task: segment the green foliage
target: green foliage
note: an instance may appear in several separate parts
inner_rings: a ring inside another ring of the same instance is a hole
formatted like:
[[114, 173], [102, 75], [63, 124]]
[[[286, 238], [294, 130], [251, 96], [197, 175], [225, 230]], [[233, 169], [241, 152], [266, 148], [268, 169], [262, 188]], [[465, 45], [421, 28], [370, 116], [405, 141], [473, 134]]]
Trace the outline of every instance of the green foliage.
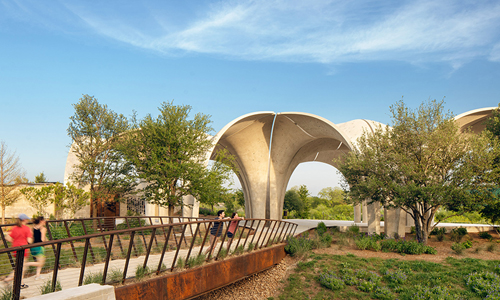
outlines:
[[4, 288], [1, 290], [0, 299], [1, 300], [12, 300], [13, 298], [13, 294], [12, 289], [8, 288]]
[[466, 245], [465, 247], [464, 243], [460, 243], [456, 242], [451, 245], [451, 248], [456, 254], [461, 255], [464, 251], [466, 249]]
[[298, 213], [299, 215], [304, 211], [305, 207], [297, 192], [294, 190], [289, 190], [285, 192], [284, 200], [284, 204], [283, 208], [289, 211], [290, 212], [294, 211]]
[[[41, 295], [52, 293], [52, 281], [50, 280], [45, 282], [39, 287]], [[59, 279], [56, 283], [55, 291], [61, 291], [62, 289], [61, 282], [60, 284]]]
[[372, 294], [372, 298], [383, 300], [391, 300], [395, 299], [395, 297], [393, 293], [388, 289], [390, 288], [377, 286]]
[[148, 266], [144, 267], [142, 265], [138, 265], [136, 269], [135, 276], [135, 277], [137, 280], [141, 280], [146, 277], [146, 276], [150, 274], [150, 270]]
[[480, 238], [485, 239], [492, 240], [493, 237], [492, 236], [489, 232], [485, 231], [481, 232], [480, 231], [479, 236]]
[[354, 224], [348, 228], [347, 231], [349, 233], [355, 235], [360, 233], [360, 227], [358, 225]]
[[387, 251], [399, 253], [410, 254], [435, 254], [438, 252], [435, 248], [421, 244], [416, 241], [410, 240], [409, 241], [398, 239], [400, 240], [389, 239], [385, 240], [380, 241], [382, 251]]
[[143, 190], [145, 199], [151, 203], [169, 208], [169, 214], [173, 216], [173, 210], [175, 206], [184, 204], [182, 200], [184, 195], [192, 195], [203, 203], [212, 203], [219, 200], [229, 189], [224, 185], [231, 181], [232, 169], [234, 165], [234, 158], [226, 151], [222, 150], [217, 153], [215, 160], [208, 168], [204, 165], [206, 153], [213, 147], [211, 139], [208, 138], [213, 130], [209, 116], [199, 113], [190, 119], [191, 106], [185, 105], [175, 105], [171, 102], [163, 102], [159, 108], [159, 114], [155, 117], [148, 115], [134, 125], [136, 130], [131, 131], [126, 135], [123, 150], [128, 160], [133, 163], [140, 179], [150, 182]]
[[102, 272], [99, 272], [95, 273], [90, 273], [86, 275], [85, 275], [83, 283], [85, 285], [93, 283], [102, 284], [103, 276]]
[[199, 210], [199, 214], [203, 215], [207, 215], [216, 216], [217, 214], [218, 213], [208, 208], [205, 208], [200, 206]]
[[96, 214], [96, 199], [109, 199], [109, 195], [125, 195], [135, 187], [137, 181], [133, 174], [134, 169], [130, 163], [126, 161], [120, 148], [122, 147], [122, 134], [130, 128], [126, 117], [111, 110], [105, 105], [100, 104], [94, 96], [84, 95], [74, 106], [75, 112], [71, 119], [67, 132], [74, 144], [71, 150], [78, 158], [79, 163], [75, 165], [75, 171], [72, 175], [72, 180], [82, 186], [89, 185], [91, 203], [94, 207], [94, 214]]
[[107, 277], [108, 280], [106, 281], [115, 282], [121, 282], [123, 279], [123, 272], [122, 270], [117, 268], [113, 268], [111, 271], [111, 272]]
[[316, 231], [318, 235], [323, 236], [323, 234], [327, 232], [327, 228], [324, 222], [319, 222], [317, 226]]
[[206, 256], [202, 254], [199, 255], [195, 257], [190, 257], [186, 263], [186, 267], [187, 266], [191, 268], [201, 265], [205, 262], [206, 258]]
[[469, 289], [482, 297], [485, 297], [485, 299], [500, 299], [500, 276], [494, 273], [490, 272], [475, 272], [466, 277], [466, 284]]
[[345, 288], [345, 284], [342, 279], [336, 276], [331, 272], [327, 272], [319, 275], [318, 280], [319, 283], [324, 286], [332, 290], [339, 290]]
[[47, 182], [47, 179], [44, 173], [45, 172], [41, 172], [41, 173], [35, 176], [35, 178], [34, 182], [37, 183], [42, 183]]
[[176, 267], [180, 269], [184, 269], [186, 266], [186, 262], [184, 258], [183, 257], [179, 257], [177, 260]]
[[303, 237], [295, 237], [291, 236], [287, 238], [287, 244], [285, 247], [285, 251], [292, 256], [302, 257], [303, 256], [313, 249], [313, 243], [310, 239]]
[[333, 187], [326, 187], [328, 188], [323, 188], [318, 194], [318, 196], [322, 199], [326, 200], [331, 207], [336, 206], [342, 204], [344, 204], [344, 192], [341, 188], [337, 187], [331, 188]]
[[385, 207], [404, 207], [412, 212], [421, 226], [416, 226], [416, 236], [418, 241], [425, 244], [431, 227], [427, 225], [440, 207], [460, 213], [474, 211], [489, 201], [493, 192], [490, 186], [498, 184], [498, 174], [491, 171], [494, 159], [499, 156], [500, 148], [497, 141], [492, 141], [486, 133], [472, 134], [461, 132], [452, 115], [444, 111], [443, 101], [430, 101], [422, 103], [419, 108], [411, 110], [402, 100], [391, 106], [392, 127], [375, 128], [373, 132], [366, 132], [357, 142], [358, 147], [336, 161], [339, 171], [344, 175], [343, 188], [349, 191], [347, 195], [351, 202], [356, 204], [366, 199], [379, 202]]

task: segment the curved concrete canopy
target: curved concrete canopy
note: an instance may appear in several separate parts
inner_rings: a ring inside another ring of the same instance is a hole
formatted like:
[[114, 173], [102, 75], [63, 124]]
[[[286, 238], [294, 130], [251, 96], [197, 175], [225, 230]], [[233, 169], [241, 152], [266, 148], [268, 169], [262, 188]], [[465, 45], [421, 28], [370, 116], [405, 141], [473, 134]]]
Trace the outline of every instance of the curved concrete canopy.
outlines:
[[335, 124], [321, 117], [312, 114], [293, 112], [280, 113], [268, 112], [256, 112], [237, 118], [224, 127], [216, 136], [214, 141], [216, 145], [212, 157], [219, 149], [224, 148], [235, 156], [238, 169], [238, 174], [246, 199], [246, 215], [253, 218], [266, 218], [281, 219], [284, 195], [290, 177], [297, 166], [302, 162], [317, 161], [323, 162], [334, 166], [333, 160], [352, 149], [350, 139], [345, 137]]
[[478, 133], [485, 129], [485, 122], [488, 118], [492, 116], [492, 111], [498, 107], [487, 107], [489, 108], [484, 108], [472, 110], [461, 114], [456, 116], [455, 119], [462, 131], [469, 129], [471, 129], [473, 133]]

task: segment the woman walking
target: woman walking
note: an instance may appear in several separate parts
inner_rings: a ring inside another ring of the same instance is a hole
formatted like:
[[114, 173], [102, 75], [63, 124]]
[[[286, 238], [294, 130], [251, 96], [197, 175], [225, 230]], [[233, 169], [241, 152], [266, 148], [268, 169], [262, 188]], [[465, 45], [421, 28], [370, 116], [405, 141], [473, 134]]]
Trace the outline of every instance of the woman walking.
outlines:
[[[45, 226], [46, 222], [43, 216], [39, 216], [32, 222], [34, 223], [33, 230], [33, 234], [34, 244], [43, 242], [47, 241], [46, 237], [47, 229]], [[45, 250], [43, 246], [31, 248], [31, 253], [34, 258], [36, 262], [32, 263], [37, 267], [35, 278], [35, 280], [40, 279], [41, 272], [46, 260], [45, 254]]]

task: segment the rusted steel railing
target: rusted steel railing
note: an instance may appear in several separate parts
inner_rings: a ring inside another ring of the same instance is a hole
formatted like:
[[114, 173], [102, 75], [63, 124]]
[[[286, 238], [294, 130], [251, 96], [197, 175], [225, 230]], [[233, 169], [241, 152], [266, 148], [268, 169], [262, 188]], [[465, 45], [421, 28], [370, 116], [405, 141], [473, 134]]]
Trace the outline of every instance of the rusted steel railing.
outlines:
[[[47, 225], [50, 241], [22, 246], [0, 249], [0, 273], [5, 275], [14, 270], [13, 291], [14, 299], [19, 299], [20, 293], [22, 268], [24, 257], [23, 253], [34, 247], [47, 246], [52, 250], [46, 252], [47, 258], [43, 271], [50, 281], [43, 283], [49, 286], [50, 291], [54, 291], [60, 282], [63, 289], [91, 283], [122, 283], [135, 277], [151, 274], [158, 274], [188, 267], [193, 267], [213, 259], [219, 260], [229, 255], [236, 255], [284, 242], [287, 237], [295, 233], [297, 225], [286, 221], [277, 220], [255, 219], [193, 220], [193, 218], [143, 217], [80, 219], [49, 221]], [[40, 293], [30, 273], [26, 272], [24, 281], [30, 281], [30, 287], [22, 291], [24, 296], [30, 297]], [[233, 221], [239, 221], [231, 243], [227, 241], [228, 224]], [[220, 236], [218, 240], [209, 238], [211, 234], [210, 229], [217, 221], [224, 225], [216, 227]], [[4, 242], [4, 246], [8, 245], [4, 238], [7, 233], [3, 231], [6, 226], [1, 226], [0, 235]], [[80, 270], [76, 276], [75, 268]], [[16, 251], [15, 259], [11, 254]], [[118, 222], [125, 225], [119, 226]], [[79, 229], [82, 234], [78, 235]]]

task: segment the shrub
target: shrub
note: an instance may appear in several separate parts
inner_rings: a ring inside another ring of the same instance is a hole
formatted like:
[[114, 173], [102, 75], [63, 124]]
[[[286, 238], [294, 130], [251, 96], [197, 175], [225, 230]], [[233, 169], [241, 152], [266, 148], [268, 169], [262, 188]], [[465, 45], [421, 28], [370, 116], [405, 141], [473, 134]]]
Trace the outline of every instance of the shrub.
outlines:
[[490, 243], [487, 247], [487, 251], [492, 252], [496, 251], [497, 247], [497, 245], [493, 243]]
[[344, 273], [346, 274], [342, 275], [342, 279], [346, 285], [350, 286], [354, 286], [358, 284], [359, 281], [357, 277], [350, 273]]
[[[52, 280], [50, 280], [45, 282], [39, 287], [41, 295], [52, 293]], [[61, 291], [62, 289], [61, 282], [60, 284], [59, 279], [56, 283], [55, 291]]]
[[456, 254], [461, 255], [466, 248], [464, 244], [462, 243], [453, 243], [451, 247], [451, 248]]
[[183, 257], [179, 257], [177, 261], [176, 267], [180, 269], [184, 269], [186, 266], [186, 262], [184, 258]]
[[358, 289], [364, 292], [370, 292], [375, 288], [376, 284], [375, 282], [369, 281], [361, 281], [358, 286]]
[[206, 215], [212, 215], [214, 216], [218, 214], [212, 210], [208, 208], [200, 207], [199, 210], [199, 214]]
[[312, 241], [304, 237], [300, 237], [296, 238], [296, 237], [291, 236], [287, 238], [287, 244], [285, 247], [285, 251], [292, 256], [298, 256], [300, 257], [304, 255], [313, 248], [313, 244]]
[[333, 236], [331, 234], [325, 233], [327, 234], [323, 234], [320, 238], [320, 241], [323, 247], [330, 247], [333, 241]]
[[135, 276], [136, 279], [139, 280], [140, 280], [146, 277], [150, 272], [150, 270], [148, 266], [144, 267], [142, 265], [138, 265], [136, 269]]
[[471, 248], [473, 244], [472, 245], [472, 241], [468, 240], [468, 241], [463, 242], [464, 247], [467, 249]]
[[388, 251], [400, 253], [411, 254], [436, 254], [437, 250], [434, 248], [417, 242], [412, 240], [408, 241], [404, 240], [397, 240], [390, 239], [386, 240], [380, 241], [381, 245], [382, 251]]
[[372, 294], [372, 298], [384, 300], [391, 300], [395, 298], [393, 293], [386, 287], [381, 286], [377, 286]]
[[120, 269], [113, 268], [111, 271], [111, 273], [108, 278], [112, 282], [121, 282], [123, 279], [123, 271]]
[[90, 273], [84, 277], [84, 280], [83, 285], [91, 284], [92, 283], [96, 283], [101, 284], [103, 279], [103, 275], [102, 272], [99, 272], [95, 273]]
[[360, 230], [360, 227], [358, 225], [354, 224], [348, 228], [347, 231], [347, 232], [352, 234], [354, 235], [359, 234]]
[[495, 296], [500, 296], [500, 276], [494, 273], [488, 272], [476, 272], [469, 274], [466, 278], [466, 283], [467, 287], [480, 296], [484, 298], [485, 297], [489, 299], [493, 298]]
[[376, 236], [363, 236], [355, 240], [355, 243], [358, 249], [363, 250], [370, 250], [379, 251], [381, 250], [381, 246], [378, 242], [377, 244], [378, 237]]
[[435, 286], [431, 288], [424, 286], [417, 285], [412, 289], [416, 292], [411, 296], [412, 299], [417, 300], [441, 299], [446, 300], [451, 300], [456, 298], [452, 296], [451, 296], [449, 292], [446, 288], [439, 286]]
[[407, 280], [407, 276], [404, 271], [403, 271], [399, 269], [394, 271], [387, 270], [389, 271], [386, 271], [385, 277], [389, 282], [397, 284], [401, 284], [405, 282]]
[[489, 232], [483, 231], [485, 232], [480, 232], [479, 235], [480, 238], [485, 239], [492, 240], [492, 236]]
[[458, 227], [460, 228], [456, 228], [452, 229], [451, 233], [451, 237], [452, 241], [456, 242], [460, 242], [465, 235], [467, 235], [467, 229], [463, 227]]
[[11, 289], [9, 288], [3, 288], [0, 295], [0, 300], [12, 300], [13, 298], [13, 293]]
[[317, 233], [319, 236], [323, 236], [323, 234], [327, 232], [327, 228], [324, 222], [319, 222], [317, 228]]
[[336, 276], [331, 272], [327, 272], [319, 275], [318, 280], [320, 284], [332, 290], [339, 290], [344, 288], [345, 286], [344, 281], [340, 278]]

